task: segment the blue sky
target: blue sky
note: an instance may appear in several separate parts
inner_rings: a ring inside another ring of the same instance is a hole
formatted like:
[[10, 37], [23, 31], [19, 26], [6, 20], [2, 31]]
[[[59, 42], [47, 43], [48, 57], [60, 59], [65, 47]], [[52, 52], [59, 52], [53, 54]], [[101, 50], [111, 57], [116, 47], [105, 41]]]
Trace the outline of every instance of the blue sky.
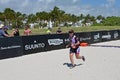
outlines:
[[82, 13], [82, 14], [87, 15], [85, 14], [90, 14], [94, 16], [100, 15], [107, 16], [120, 16], [120, 5], [119, 7], [120, 0], [0, 0], [0, 12], [1, 12], [6, 8], [10, 8], [16, 11], [17, 11], [28, 14], [35, 13], [41, 11], [48, 11], [48, 12], [54, 8], [54, 6], [56, 6], [60, 8], [60, 9], [66, 11], [64, 12], [78, 15]]

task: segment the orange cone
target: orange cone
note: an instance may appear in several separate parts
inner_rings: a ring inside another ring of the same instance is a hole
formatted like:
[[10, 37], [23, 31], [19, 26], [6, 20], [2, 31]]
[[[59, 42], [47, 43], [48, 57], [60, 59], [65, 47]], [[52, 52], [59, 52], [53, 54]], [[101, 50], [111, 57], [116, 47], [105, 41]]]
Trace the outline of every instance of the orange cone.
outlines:
[[88, 44], [87, 42], [82, 42], [81, 44], [80, 42], [80, 46], [84, 47], [89, 45]]

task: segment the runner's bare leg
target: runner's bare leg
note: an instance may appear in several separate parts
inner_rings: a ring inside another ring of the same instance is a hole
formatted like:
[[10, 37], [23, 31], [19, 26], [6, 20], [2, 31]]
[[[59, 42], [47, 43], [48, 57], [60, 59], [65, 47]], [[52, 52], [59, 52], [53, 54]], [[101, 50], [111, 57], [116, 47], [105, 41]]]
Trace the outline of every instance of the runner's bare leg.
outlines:
[[73, 66], [74, 64], [74, 58], [73, 60], [74, 53], [70, 53], [69, 58], [70, 56], [70, 60], [72, 64]]

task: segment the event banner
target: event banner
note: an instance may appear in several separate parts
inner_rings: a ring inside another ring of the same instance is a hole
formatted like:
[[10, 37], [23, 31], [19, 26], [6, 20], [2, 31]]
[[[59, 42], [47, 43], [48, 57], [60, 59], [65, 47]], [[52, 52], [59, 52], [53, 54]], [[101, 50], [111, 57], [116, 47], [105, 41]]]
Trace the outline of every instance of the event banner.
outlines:
[[91, 34], [91, 32], [83, 32], [79, 33], [76, 33], [79, 35], [80, 41], [81, 42], [88, 42], [90, 44], [92, 39]]
[[34, 35], [32, 36], [23, 36], [22, 38], [23, 46], [23, 50], [24, 54], [29, 54], [33, 53], [42, 52], [47, 50], [46, 45], [47, 47], [46, 43], [47, 45], [47, 40], [45, 36], [46, 35]]
[[94, 31], [96, 32], [91, 32], [91, 37], [92, 39], [91, 38], [91, 43], [97, 43], [102, 41], [102, 32], [100, 31]]
[[50, 50], [62, 49], [65, 48], [66, 42], [67, 42], [69, 37], [68, 34], [53, 34], [51, 35], [47, 35], [45, 36], [47, 40], [47, 44], [45, 45], [47, 45], [47, 49]]
[[24, 36], [22, 37], [23, 45], [23, 50], [24, 54], [28, 54], [40, 52], [53, 50], [60, 49], [66, 48], [65, 47], [66, 43], [68, 40], [68, 36], [69, 38], [68, 34], [49, 34], [47, 35], [40, 35], [28, 36]]
[[112, 38], [112, 40], [116, 40], [120, 39], [120, 31], [118, 30], [112, 30], [111, 32], [112, 36], [111, 34]]
[[[60, 49], [64, 49], [65, 47], [69, 42], [69, 34], [67, 33], [65, 34], [53, 34], [41, 35], [25, 36], [22, 37], [23, 46], [23, 50], [24, 54], [28, 54], [40, 52], [54, 50]], [[101, 31], [87, 32], [75, 33], [75, 35], [79, 38], [81, 43], [83, 42], [87, 42], [89, 44], [101, 42], [107, 41], [116, 40], [120, 38], [119, 33], [120, 35], [120, 31], [118, 30], [115, 30], [111, 31]]]
[[23, 54], [22, 42], [22, 38], [20, 37], [13, 37], [9, 38], [0, 38], [0, 59], [10, 58], [13, 57], [22, 56]]
[[[38, 35], [25, 36], [17, 37], [1, 38], [0, 39], [0, 59], [2, 59], [14, 57], [20, 56], [28, 54], [31, 54], [39, 52], [43, 52], [53, 50], [61, 49], [65, 49], [66, 45], [69, 44], [70, 40], [69, 42], [69, 34], [67, 33], [63, 33], [65, 34], [54, 34]], [[120, 39], [120, 30], [112, 30], [108, 31], [101, 31], [85, 32], [75, 33], [75, 35], [79, 38], [81, 43], [83, 42], [87, 42], [89, 44], [101, 42], [103, 42], [107, 41], [116, 40]]]

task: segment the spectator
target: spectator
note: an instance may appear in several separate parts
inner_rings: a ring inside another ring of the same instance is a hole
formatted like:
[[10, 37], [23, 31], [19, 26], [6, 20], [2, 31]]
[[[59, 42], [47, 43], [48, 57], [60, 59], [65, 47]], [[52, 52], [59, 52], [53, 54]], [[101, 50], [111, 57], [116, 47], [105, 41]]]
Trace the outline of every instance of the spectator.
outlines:
[[61, 28], [59, 27], [57, 31], [56, 30], [56, 34], [61, 34], [62, 32]]
[[47, 34], [51, 34], [52, 32], [51, 33], [51, 28], [48, 28], [46, 32]]
[[32, 33], [31, 30], [30, 31], [28, 24], [25, 28], [24, 33], [25, 36], [28, 36]]
[[19, 29], [17, 28], [15, 29], [13, 29], [12, 36], [20, 36]]
[[6, 31], [8, 31], [8, 27], [7, 26], [3, 26], [3, 29], [6, 34], [8, 35], [10, 34]]
[[9, 37], [9, 35], [5, 33], [3, 27], [5, 26], [2, 24], [0, 24], [0, 38]]

